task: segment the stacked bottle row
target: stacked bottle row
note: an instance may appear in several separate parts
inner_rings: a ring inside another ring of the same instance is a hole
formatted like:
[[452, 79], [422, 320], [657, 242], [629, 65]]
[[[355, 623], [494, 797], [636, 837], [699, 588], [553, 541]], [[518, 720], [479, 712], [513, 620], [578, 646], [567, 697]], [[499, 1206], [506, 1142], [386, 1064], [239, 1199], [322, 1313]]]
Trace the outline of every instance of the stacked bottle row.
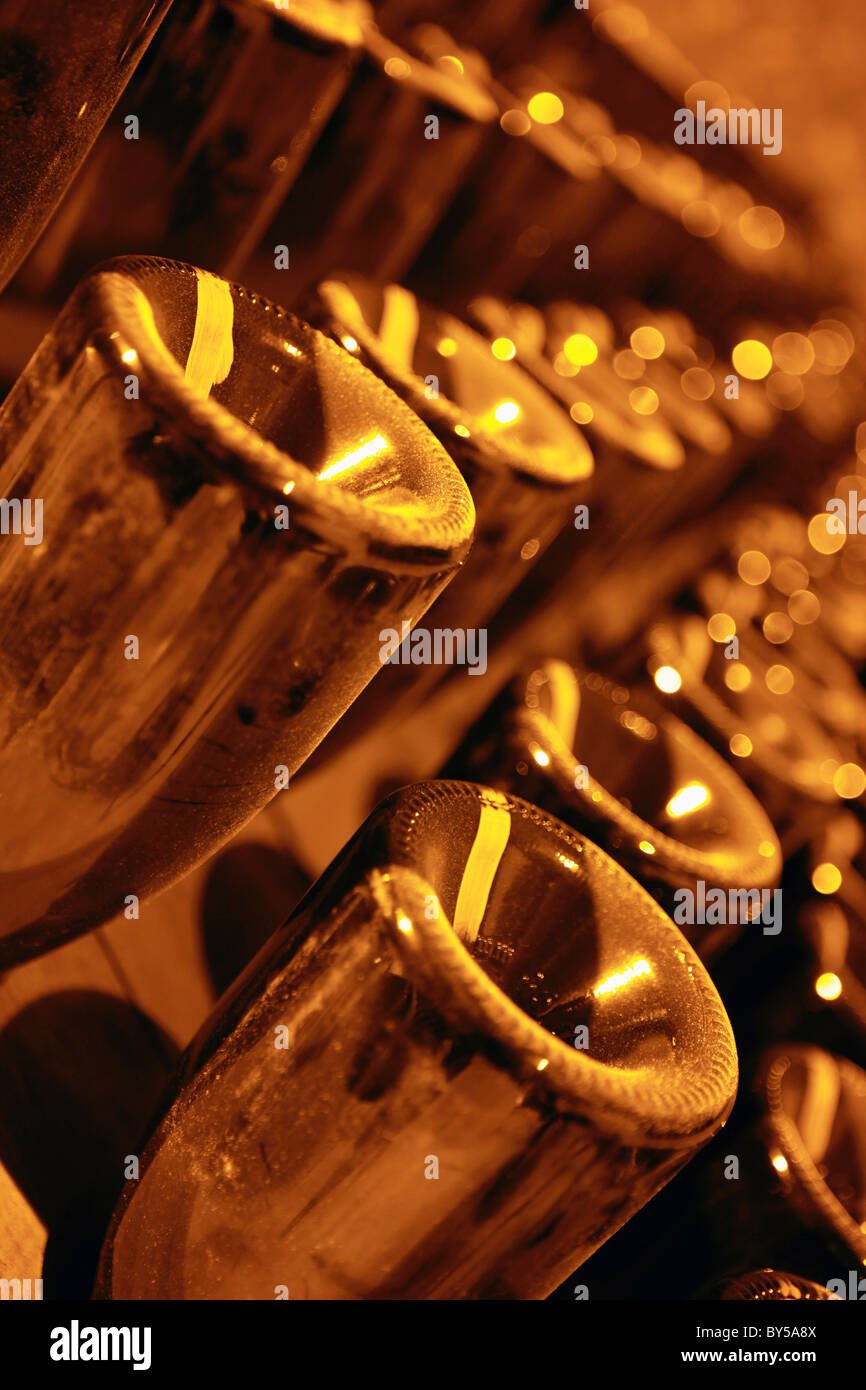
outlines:
[[[712, 1140], [683, 1182], [715, 1231], [708, 1263], [686, 1262], [682, 1295], [774, 1260], [794, 1275], [731, 1285], [724, 1296], [825, 1283], [863, 1257], [863, 988], [863, 568], [857, 526], [837, 528], [840, 497], [859, 515], [859, 324], [811, 253], [809, 208], [732, 149], [715, 166], [673, 150], [662, 124], [665, 84], [639, 47], [579, 14], [520, 8], [521, 46], [484, 2], [454, 14], [462, 42], [394, 4], [373, 17], [364, 4], [176, 3], [78, 181], [13, 286], [13, 295], [56, 304], [94, 259], [136, 249], [82, 279], [0, 411], [0, 492], [23, 522], [0, 551], [0, 777], [6, 867], [0, 877], [0, 964], [7, 968], [89, 929], [174, 881], [229, 840], [301, 767], [425, 706], [434, 718], [448, 667], [398, 658], [410, 629], [484, 634], [488, 681], [448, 670], [465, 692], [463, 725], [436, 780], [402, 790], [380, 805], [208, 1020], [185, 1060], [107, 1234], [96, 1290], [117, 1298], [360, 1298], [543, 1298]], [[735, 1240], [715, 1139], [737, 1095], [736, 1039], [757, 1095], [734, 1119], [753, 1223]], [[598, 1285], [631, 1297], [671, 1249], [650, 1213], [609, 1248], [629, 1251], [625, 1281], [596, 1264]], [[52, 199], [49, 185], [16, 201], [18, 260]], [[613, 110], [598, 102], [607, 63], [629, 78]], [[68, 171], [82, 152], [65, 120]]]

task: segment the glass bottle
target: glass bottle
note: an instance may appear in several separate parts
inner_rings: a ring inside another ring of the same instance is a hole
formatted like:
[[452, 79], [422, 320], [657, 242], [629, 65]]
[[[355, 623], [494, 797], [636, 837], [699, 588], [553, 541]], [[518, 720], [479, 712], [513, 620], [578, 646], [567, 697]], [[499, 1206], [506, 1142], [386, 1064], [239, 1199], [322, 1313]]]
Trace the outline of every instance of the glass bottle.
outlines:
[[530, 801], [595, 840], [654, 895], [673, 917], [703, 959], [713, 959], [743, 930], [761, 931], [758, 919], [770, 902], [782, 868], [781, 850], [774, 829], [757, 801], [732, 769], [703, 741], [648, 693], [554, 659], [525, 668], [468, 735], [449, 763], [446, 775], [469, 777]]
[[[105, 131], [72, 193], [23, 272], [24, 291], [63, 297], [92, 264], [128, 250], [173, 257], [234, 279], [242, 273], [343, 93], [361, 55], [365, 29], [373, 21], [369, 6], [358, 0], [175, 0], [173, 11], [123, 103], [134, 121], [118, 112]], [[286, 304], [283, 284], [276, 284], [273, 297]], [[271, 268], [278, 257], [272, 245], [268, 253]]]
[[[424, 631], [465, 633], [466, 657], [462, 662], [459, 649], [450, 662], [454, 670], [465, 668], [486, 674], [488, 654], [487, 625], [556, 534], [572, 520], [577, 498], [585, 496], [593, 470], [593, 456], [580, 430], [542, 387], [514, 362], [496, 356], [489, 343], [459, 319], [419, 300], [399, 285], [383, 285], [359, 276], [348, 275], [322, 282], [304, 307], [311, 321], [344, 345], [407, 401], [445, 445], [471, 489], [477, 516], [476, 537], [470, 558], [428, 618]], [[365, 701], [357, 704], [323, 755], [327, 756], [356, 730], [387, 714], [392, 720], [403, 707], [397, 699], [415, 704], [445, 677], [448, 653], [438, 656], [432, 636], [428, 654], [418, 633], [408, 639], [408, 628], [382, 657], [386, 668]], [[470, 634], [478, 649], [470, 654]]]
[[0, 290], [7, 284], [52, 213], [107, 118], [168, 9], [170, 0], [78, 0], [73, 4], [52, 0], [31, 4], [16, 0], [1, 0], [0, 5], [0, 150], [4, 151], [0, 179]]
[[592, 843], [523, 802], [474, 785], [438, 781], [404, 789], [382, 803], [221, 1004], [186, 1054], [170, 1105], [142, 1154], [140, 1181], [127, 1183], [104, 1245], [98, 1293], [114, 1299], [539, 1299], [651, 1197], [724, 1122], [736, 1089], [736, 1053], [724, 1010], [700, 963], [676, 928], [642, 889]]
[[[472, 168], [498, 110], [487, 88], [488, 70], [482, 55], [458, 46], [446, 32], [433, 25], [414, 26], [397, 45], [374, 27], [367, 27], [364, 56], [344, 97], [323, 134], [317, 152], [274, 217], [267, 236], [247, 274], [257, 286], [290, 304], [332, 272], [350, 270], [382, 279], [400, 280], [418, 255]], [[289, 266], [274, 268], [273, 245], [288, 246]]]
[[474, 515], [470, 495], [444, 449], [406, 406], [348, 353], [298, 319], [246, 290], [189, 266], [132, 257], [98, 268], [81, 284], [0, 411], [0, 490], [11, 525], [0, 537], [0, 839], [0, 964], [6, 966], [124, 911], [137, 917], [138, 898], [170, 884], [223, 843], [279, 791], [378, 669], [381, 626], [417, 620], [462, 560], [470, 544]]

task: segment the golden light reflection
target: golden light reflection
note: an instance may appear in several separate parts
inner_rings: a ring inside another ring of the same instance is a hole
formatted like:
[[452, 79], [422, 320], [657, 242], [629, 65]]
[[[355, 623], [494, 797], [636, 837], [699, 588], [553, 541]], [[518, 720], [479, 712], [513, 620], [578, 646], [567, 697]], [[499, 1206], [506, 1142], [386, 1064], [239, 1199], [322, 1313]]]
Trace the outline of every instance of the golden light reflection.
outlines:
[[732, 362], [735, 369], [739, 374], [750, 380], [761, 380], [767, 376], [773, 365], [772, 355], [768, 347], [757, 339], [746, 339], [736, 344], [732, 352]]
[[768, 206], [755, 206], [743, 210], [738, 219], [738, 227], [745, 242], [756, 250], [764, 251], [774, 249], [780, 245], [785, 235], [785, 226], [783, 218], [776, 210]]
[[512, 108], [504, 112], [500, 118], [500, 126], [504, 132], [514, 137], [520, 137], [526, 134], [531, 128], [531, 120], [524, 111]]
[[704, 367], [690, 367], [683, 372], [681, 378], [681, 387], [685, 395], [690, 399], [698, 401], [708, 400], [714, 393], [715, 385], [713, 377]]
[[659, 407], [659, 398], [655, 390], [649, 387], [635, 387], [629, 394], [629, 402], [633, 410], [640, 415], [649, 415], [655, 413]]
[[674, 693], [682, 687], [682, 677], [676, 669], [668, 665], [663, 665], [656, 670], [653, 676], [656, 686], [665, 693]]
[[707, 630], [710, 637], [716, 643], [727, 643], [736, 632], [736, 623], [732, 616], [723, 612], [716, 612], [707, 620]]
[[532, 752], [532, 756], [538, 765], [544, 767], [548, 766], [550, 762], [550, 757], [542, 748], [535, 748]]
[[571, 405], [569, 413], [572, 419], [579, 425], [586, 425], [592, 422], [594, 418], [594, 412], [592, 407], [586, 402], [575, 402]]
[[676, 792], [669, 800], [666, 807], [667, 814], [672, 817], [679, 818], [691, 813], [707, 804], [710, 798], [709, 788], [700, 783], [692, 783]]
[[497, 337], [491, 345], [491, 351], [496, 358], [501, 361], [507, 361], [513, 359], [516, 353], [516, 347], [512, 340], [506, 337]]
[[401, 916], [397, 923], [398, 929], [407, 934], [413, 930], [413, 925], [410, 919], [405, 916]]
[[835, 893], [842, 884], [842, 875], [837, 865], [829, 862], [825, 862], [816, 866], [811, 875], [811, 882], [816, 891], [826, 895]]
[[786, 595], [791, 595], [797, 590], [808, 586], [810, 579], [809, 572], [803, 564], [792, 556], [784, 556], [775, 562], [773, 569], [772, 581], [775, 588]]
[[769, 558], [762, 552], [758, 550], [747, 550], [741, 554], [738, 560], [737, 569], [739, 577], [746, 583], [753, 586], [761, 585], [769, 578], [771, 571], [771, 564]]
[[777, 1154], [773, 1157], [772, 1162], [773, 1166], [778, 1172], [783, 1173], [788, 1171], [788, 1163], [784, 1156], [780, 1154]]
[[661, 356], [665, 349], [665, 340], [663, 334], [654, 327], [646, 325], [637, 328], [630, 334], [630, 346], [639, 357], [652, 360]]
[[[828, 528], [830, 517], [829, 513], [823, 512], [813, 516], [809, 522], [807, 534], [809, 542], [813, 549], [822, 554], [834, 554], [844, 545], [846, 538], [845, 534]], [[835, 526], [838, 519], [834, 516], [833, 521]]]
[[317, 475], [320, 481], [329, 479], [340, 474], [362, 462], [381, 453], [389, 447], [388, 441], [382, 434], [378, 434], [373, 437], [331, 464]]
[[833, 787], [837, 795], [843, 799], [854, 799], [860, 797], [866, 789], [866, 772], [857, 764], [849, 762], [841, 765], [833, 775]]
[[592, 992], [594, 997], [601, 997], [614, 992], [626, 986], [636, 979], [653, 975], [651, 967], [646, 959], [641, 958], [636, 960], [622, 970], [614, 973], [604, 979]]
[[357, 351], [359, 346], [357, 340], [351, 336], [342, 337], [342, 344], [348, 351], [353, 352]]
[[847, 326], [836, 321], [828, 320], [814, 325], [809, 334], [809, 338], [815, 353], [814, 370], [823, 375], [835, 375], [843, 370], [852, 353], [851, 336]]
[[777, 664], [772, 666], [766, 671], [765, 681], [768, 688], [772, 693], [781, 695], [789, 693], [794, 684], [794, 675], [786, 665]]
[[520, 407], [515, 401], [502, 401], [495, 409], [493, 413], [497, 422], [501, 424], [508, 424], [513, 422], [520, 416]]
[[556, 355], [553, 362], [554, 368], [557, 374], [566, 378], [571, 378], [578, 375], [580, 367], [569, 361], [566, 357], [564, 352], [560, 351]]
[[396, 80], [402, 80], [409, 76], [411, 72], [411, 65], [406, 61], [399, 57], [389, 57], [384, 64], [384, 69], [387, 75]]
[[740, 693], [750, 685], [752, 677], [750, 669], [745, 664], [738, 662], [732, 662], [726, 669], [724, 678], [726, 686], [734, 693]]
[[543, 1071], [549, 1064], [549, 1059], [545, 1058], [541, 1058], [537, 1064], [537, 1071]]
[[598, 133], [587, 137], [583, 146], [584, 153], [590, 161], [600, 167], [604, 167], [612, 164], [616, 161], [618, 154], [618, 148], [616, 142], [608, 136]]
[[488, 791], [481, 806], [475, 838], [466, 861], [452, 918], [452, 926], [455, 933], [465, 944], [470, 944], [477, 939], [489, 903], [491, 891], [510, 837], [512, 817], [507, 797], [500, 793]]
[[773, 611], [765, 616], [762, 626], [762, 632], [767, 641], [775, 645], [780, 645], [789, 640], [793, 632], [793, 623], [787, 612]]
[[800, 375], [809, 371], [815, 360], [814, 346], [805, 335], [794, 332], [786, 332], [779, 335], [773, 340], [772, 351], [776, 365], [785, 373]]
[[715, 204], [705, 199], [695, 199], [685, 204], [681, 210], [680, 217], [684, 228], [691, 235], [701, 238], [708, 238], [714, 236], [720, 229], [722, 220], [720, 211]]
[[733, 755], [739, 757], [749, 757], [754, 749], [750, 738], [746, 735], [741, 733], [737, 733], [730, 738], [729, 745], [730, 750]]
[[527, 109], [531, 118], [540, 124], [548, 125], [557, 123], [564, 116], [564, 107], [560, 98], [551, 92], [540, 92], [533, 95], [527, 103]]
[[122, 358], [123, 362], [128, 364], [134, 362], [137, 358], [137, 351], [131, 348], [126, 350], [122, 354]]
[[814, 987], [817, 995], [825, 1001], [831, 1001], [836, 999], [842, 994], [842, 982], [834, 972], [824, 972], [816, 978]]
[[443, 337], [437, 344], [437, 351], [439, 355], [447, 358], [455, 355], [458, 349], [458, 344], [452, 337]]
[[638, 847], [642, 852], [648, 855], [654, 855], [656, 851], [654, 845], [650, 842], [646, 840], [640, 840]]
[[589, 335], [582, 333], [577, 333], [569, 336], [563, 345], [563, 352], [568, 362], [578, 367], [589, 365], [596, 361], [598, 354], [598, 348], [596, 343]]
[[807, 625], [813, 623], [819, 618], [821, 611], [820, 601], [815, 593], [807, 589], [798, 589], [793, 592], [788, 599], [787, 607], [789, 615], [793, 621], [799, 625]]

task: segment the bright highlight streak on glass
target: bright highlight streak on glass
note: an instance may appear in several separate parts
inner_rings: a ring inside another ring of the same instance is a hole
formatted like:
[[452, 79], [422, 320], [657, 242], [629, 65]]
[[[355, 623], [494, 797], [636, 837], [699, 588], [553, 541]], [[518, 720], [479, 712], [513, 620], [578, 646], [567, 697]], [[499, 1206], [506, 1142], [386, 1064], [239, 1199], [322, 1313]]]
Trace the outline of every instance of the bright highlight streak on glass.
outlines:
[[703, 784], [693, 783], [681, 789], [671, 797], [666, 807], [668, 815], [674, 817], [681, 817], [690, 813], [707, 804], [709, 800], [709, 791]]
[[822, 1000], [831, 1001], [838, 998], [842, 992], [842, 983], [838, 976], [831, 972], [824, 972], [815, 980], [815, 992]]
[[637, 978], [649, 976], [653, 973], [647, 959], [637, 959], [622, 970], [607, 977], [593, 990], [593, 997], [601, 997], [619, 990]]
[[320, 480], [327, 480], [347, 470], [369, 458], [377, 455], [388, 448], [388, 441], [382, 434], [378, 434], [371, 439], [363, 443], [357, 448], [336, 461], [317, 475]]
[[654, 674], [653, 678], [657, 687], [665, 693], [674, 693], [682, 687], [682, 679], [679, 673], [675, 668], [666, 665], [660, 667]]

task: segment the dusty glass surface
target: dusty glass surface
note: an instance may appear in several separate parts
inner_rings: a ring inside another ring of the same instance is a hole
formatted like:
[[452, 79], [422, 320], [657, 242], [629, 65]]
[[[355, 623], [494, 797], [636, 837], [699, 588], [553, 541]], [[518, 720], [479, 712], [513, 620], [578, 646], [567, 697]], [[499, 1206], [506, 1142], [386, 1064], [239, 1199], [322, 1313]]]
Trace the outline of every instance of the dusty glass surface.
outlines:
[[107, 118], [169, 6], [170, 0], [64, 0], [1, 0], [0, 5], [0, 151], [4, 152], [0, 177], [0, 290], [7, 283], [45, 224]]

